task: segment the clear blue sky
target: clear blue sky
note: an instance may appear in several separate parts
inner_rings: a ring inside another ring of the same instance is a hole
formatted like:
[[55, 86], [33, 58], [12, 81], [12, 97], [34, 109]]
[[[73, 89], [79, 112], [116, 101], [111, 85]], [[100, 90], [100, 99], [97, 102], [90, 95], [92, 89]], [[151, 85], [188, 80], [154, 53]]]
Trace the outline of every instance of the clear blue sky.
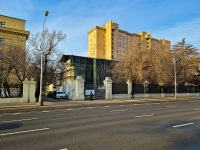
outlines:
[[30, 31], [33, 34], [42, 30], [42, 26], [44, 19], [44, 11], [49, 10], [49, 15], [47, 18], [45, 26], [51, 30], [62, 31], [68, 35], [65, 41], [59, 45], [59, 49], [65, 54], [83, 56], [87, 56], [88, 44], [87, 32], [95, 26], [101, 26], [111, 20], [119, 24], [120, 29], [133, 33], [137, 33], [141, 31], [151, 32], [153, 38], [170, 40], [172, 45], [184, 38], [186, 38], [186, 42], [192, 44], [200, 50], [200, 0], [0, 0], [0, 14], [26, 20], [26, 30]]

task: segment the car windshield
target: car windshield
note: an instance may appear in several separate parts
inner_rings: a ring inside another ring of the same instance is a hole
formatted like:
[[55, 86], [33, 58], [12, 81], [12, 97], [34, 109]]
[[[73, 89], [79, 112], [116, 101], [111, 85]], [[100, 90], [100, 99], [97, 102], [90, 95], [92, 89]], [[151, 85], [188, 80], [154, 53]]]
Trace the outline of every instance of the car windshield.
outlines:
[[57, 94], [66, 94], [63, 92], [57, 92]]

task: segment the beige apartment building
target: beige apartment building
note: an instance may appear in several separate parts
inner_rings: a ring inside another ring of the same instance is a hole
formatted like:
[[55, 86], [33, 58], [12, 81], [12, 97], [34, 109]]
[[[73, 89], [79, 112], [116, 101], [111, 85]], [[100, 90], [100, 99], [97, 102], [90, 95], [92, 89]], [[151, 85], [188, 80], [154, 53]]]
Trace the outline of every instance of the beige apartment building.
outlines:
[[[26, 48], [26, 42], [29, 36], [30, 32], [25, 30], [25, 25], [26, 21], [21, 19], [11, 17], [2, 15], [0, 15], [0, 59], [5, 60], [6, 60], [5, 58], [10, 54], [6, 52], [11, 49], [13, 50], [25, 52]], [[7, 79], [8, 82], [13, 83], [18, 83], [18, 79], [15, 74], [12, 71], [10, 75], [8, 69], [5, 63], [0, 62], [0, 83], [2, 87], [3, 82]], [[25, 58], [18, 58], [20, 59], [24, 59], [25, 61]], [[8, 75], [9, 73], [9, 76], [6, 75]]]
[[26, 45], [26, 41], [28, 38], [30, 33], [29, 31], [25, 31], [25, 25], [26, 21], [24, 20], [11, 17], [2, 15], [0, 15], [0, 46], [3, 46], [7, 44], [5, 43], [15, 43], [20, 44], [25, 50]]
[[103, 27], [96, 26], [88, 32], [88, 56], [92, 58], [95, 58], [113, 60], [120, 61], [126, 53], [130, 52], [135, 48], [140, 48], [144, 50], [150, 50], [154, 48], [160, 49], [164, 51], [165, 50], [170, 51], [170, 41], [162, 39], [156, 39], [151, 37], [151, 33], [141, 32], [140, 31], [137, 35], [136, 33], [132, 33], [119, 29], [119, 24], [112, 22], [114, 21], [109, 21], [109, 22], [102, 26]]

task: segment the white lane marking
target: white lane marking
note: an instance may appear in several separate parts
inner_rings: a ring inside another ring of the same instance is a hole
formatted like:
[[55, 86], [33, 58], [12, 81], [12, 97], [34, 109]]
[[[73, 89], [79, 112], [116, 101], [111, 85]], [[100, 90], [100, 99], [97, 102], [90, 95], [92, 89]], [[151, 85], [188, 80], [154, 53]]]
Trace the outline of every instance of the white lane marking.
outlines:
[[49, 130], [49, 128], [43, 128], [39, 129], [36, 129], [23, 131], [13, 132], [0, 134], [2, 135], [0, 136], [11, 135], [24, 133], [34, 132], [39, 131]]
[[41, 112], [47, 113], [45, 112], [51, 112], [49, 110], [45, 110]]
[[186, 126], [194, 124], [193, 122], [189, 123], [183, 124], [173, 126], [174, 128]]
[[93, 109], [97, 107], [95, 107], [86, 107], [89, 109]]
[[126, 105], [120, 105], [118, 106], [124, 107]]
[[111, 106], [104, 106], [105, 108], [109, 108]]
[[14, 115], [19, 115], [23, 113], [21, 113], [11, 113]]
[[4, 121], [1, 122], [17, 122], [26, 121], [35, 120], [39, 118], [28, 118], [30, 119], [24, 119], [16, 120]]
[[114, 110], [109, 112], [116, 112], [123, 111], [127, 111], [129, 109], [126, 109], [122, 110]]
[[193, 109], [196, 111], [200, 111], [200, 109]]
[[151, 104], [159, 105], [161, 103], [153, 103]]
[[151, 114], [147, 115], [135, 116], [136, 118], [149, 117], [154, 115], [155, 114]]
[[70, 108], [69, 109], [65, 109], [69, 111], [73, 110], [74, 109]]
[[67, 150], [67, 148], [63, 148], [65, 149], [59, 149], [62, 150]]

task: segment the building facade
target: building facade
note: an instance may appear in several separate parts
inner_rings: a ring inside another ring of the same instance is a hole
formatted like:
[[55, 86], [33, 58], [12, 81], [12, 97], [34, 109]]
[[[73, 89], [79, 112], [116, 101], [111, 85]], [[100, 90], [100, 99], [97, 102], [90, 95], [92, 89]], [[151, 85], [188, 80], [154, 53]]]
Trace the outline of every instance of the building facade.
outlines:
[[111, 72], [110, 71], [112, 67], [115, 62], [111, 60], [100, 59], [85, 57], [70, 55], [63, 55], [60, 61], [62, 64], [63, 62], [65, 67], [63, 71], [62, 83], [62, 87], [63, 91], [67, 94], [69, 99], [72, 99], [74, 94], [75, 84], [75, 79], [77, 79], [77, 76], [81, 76], [84, 80], [84, 88], [86, 91], [89, 90], [95, 90], [95, 97], [101, 98], [105, 96], [105, 94], [102, 94], [106, 91], [103, 88], [103, 82], [105, 79], [105, 77], [109, 77], [111, 76]]
[[89, 89], [96, 89], [100, 86], [103, 86], [103, 80], [105, 80], [105, 77], [110, 77], [110, 71], [112, 67], [114, 62], [110, 60], [99, 59], [93, 58], [85, 57], [70, 55], [63, 55], [60, 61], [61, 62], [66, 63], [64, 70], [62, 79], [63, 81], [62, 82], [74, 81], [77, 77], [78, 76], [82, 76], [85, 81], [85, 87]]
[[[4, 86], [4, 90], [5, 90], [7, 86], [8, 83], [11, 88], [11, 85], [19, 84], [19, 81], [15, 74], [13, 70], [8, 70], [7, 64], [9, 64], [9, 63], [5, 61], [7, 60], [6, 58], [12, 59], [12, 55], [18, 54], [18, 50], [19, 51], [25, 54], [26, 48], [26, 42], [29, 36], [30, 32], [25, 30], [25, 25], [26, 21], [21, 19], [11, 17], [2, 15], [0, 15], [0, 62], [0, 82], [1, 92]], [[25, 60], [25, 55], [20, 55], [23, 56], [17, 59]], [[10, 89], [13, 96], [14, 91], [11, 89]], [[15, 88], [17, 89], [19, 90], [19, 88]], [[16, 91], [17, 92], [19, 93], [19, 91]], [[12, 61], [15, 62], [15, 60]]]
[[170, 51], [170, 41], [162, 39], [161, 40], [157, 39], [151, 37], [151, 33], [141, 32], [137, 33], [139, 34], [132, 33], [119, 29], [119, 24], [112, 22], [114, 21], [110, 21], [104, 25], [103, 26], [103, 27], [96, 26], [88, 32], [88, 56], [94, 58], [105, 59], [118, 61], [122, 60], [122, 59], [126, 53], [133, 51], [133, 49], [138, 48], [140, 48], [146, 50], [150, 50], [154, 48]]
[[25, 31], [25, 25], [26, 21], [24, 20], [11, 17], [2, 15], [0, 15], [0, 45], [2, 46], [6, 44], [7, 43], [12, 42], [10, 43], [16, 42], [22, 45], [24, 48], [25, 50], [26, 45], [26, 41], [28, 38], [30, 33], [29, 31]]

